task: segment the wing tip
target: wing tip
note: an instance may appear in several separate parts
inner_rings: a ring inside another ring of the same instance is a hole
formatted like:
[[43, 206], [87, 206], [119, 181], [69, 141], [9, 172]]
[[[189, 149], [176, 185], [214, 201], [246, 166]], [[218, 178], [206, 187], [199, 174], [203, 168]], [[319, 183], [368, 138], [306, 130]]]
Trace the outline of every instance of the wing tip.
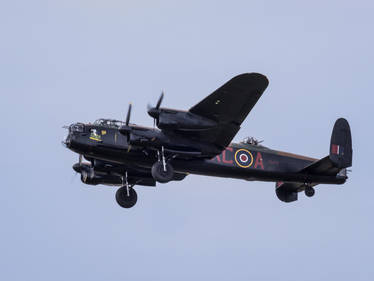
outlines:
[[265, 88], [269, 85], [269, 81], [268, 78], [264, 75], [260, 73], [255, 72], [252, 72], [248, 73], [243, 73], [236, 76], [231, 79], [231, 81], [235, 80], [240, 81], [244, 83], [250, 83], [252, 86], [254, 82], [255, 83], [262, 88], [267, 89]]

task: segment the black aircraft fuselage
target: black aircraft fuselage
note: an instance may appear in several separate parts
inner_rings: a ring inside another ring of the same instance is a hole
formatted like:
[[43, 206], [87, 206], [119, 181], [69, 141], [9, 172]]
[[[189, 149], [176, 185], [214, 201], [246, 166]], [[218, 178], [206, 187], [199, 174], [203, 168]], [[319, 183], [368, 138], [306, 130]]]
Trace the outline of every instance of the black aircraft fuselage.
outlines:
[[[200, 158], [194, 159], [174, 159], [170, 161], [173, 165], [176, 172], [183, 174], [194, 174], [221, 177], [237, 178], [247, 180], [270, 181], [291, 181], [303, 183], [313, 182], [316, 183], [330, 183], [341, 184], [345, 182], [346, 176], [322, 176], [316, 175], [300, 174], [299, 171], [303, 168], [317, 160], [312, 158], [279, 151], [272, 150], [263, 146], [242, 142], [240, 143], [232, 143], [219, 154], [209, 159]], [[120, 133], [118, 128], [108, 127], [90, 124], [77, 124], [84, 128], [82, 132], [78, 132], [71, 129], [66, 140], [67, 147], [77, 153], [82, 154], [89, 160], [96, 160], [130, 167], [141, 170], [146, 169], [150, 169], [157, 159], [157, 151], [153, 150], [148, 150], [141, 146], [137, 147], [133, 145], [128, 144], [125, 136]], [[98, 138], [92, 137], [90, 133], [88, 133], [94, 129], [102, 135]], [[172, 151], [180, 151], [181, 146], [172, 147]], [[148, 127], [147, 132], [160, 131]]]
[[352, 158], [352, 149], [350, 129], [347, 120], [340, 118], [335, 124], [330, 145], [330, 155], [320, 160], [267, 148], [251, 137], [240, 143], [231, 143], [241, 124], [267, 86], [267, 78], [259, 74], [243, 74], [234, 78], [188, 111], [160, 108], [163, 94], [155, 108], [149, 108], [148, 113], [153, 117], [158, 128], [142, 127], [129, 123], [131, 107], [130, 105], [126, 122], [107, 119], [100, 119], [92, 124], [75, 123], [68, 127], [69, 132], [64, 144], [71, 150], [83, 156], [89, 163], [83, 163], [81, 156], [79, 162], [72, 167], [80, 174], [83, 182], [92, 185], [101, 184], [121, 187], [116, 195], [117, 202], [123, 207], [130, 208], [136, 203], [137, 197], [133, 185], [155, 186], [157, 182], [163, 183], [182, 180], [190, 174], [241, 179], [252, 181], [267, 181], [276, 182], [276, 193], [279, 199], [285, 202], [297, 201], [298, 192], [305, 191], [307, 196], [314, 196], [313, 186], [320, 184], [343, 184], [347, 178], [346, 168], [351, 166]]

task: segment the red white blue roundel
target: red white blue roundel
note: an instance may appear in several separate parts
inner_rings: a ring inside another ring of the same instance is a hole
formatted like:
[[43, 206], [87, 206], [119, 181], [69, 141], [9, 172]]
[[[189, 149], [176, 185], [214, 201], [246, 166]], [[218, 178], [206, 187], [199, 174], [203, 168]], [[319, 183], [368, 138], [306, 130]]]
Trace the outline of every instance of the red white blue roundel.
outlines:
[[243, 168], [247, 168], [251, 166], [253, 163], [253, 157], [251, 153], [247, 150], [245, 149], [240, 149], [236, 151], [235, 156], [235, 161], [237, 165]]

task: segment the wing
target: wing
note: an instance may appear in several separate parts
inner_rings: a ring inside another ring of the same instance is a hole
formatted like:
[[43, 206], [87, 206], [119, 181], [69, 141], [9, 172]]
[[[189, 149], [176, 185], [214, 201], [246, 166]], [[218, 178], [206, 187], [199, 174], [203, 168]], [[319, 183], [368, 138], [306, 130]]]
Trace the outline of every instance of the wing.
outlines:
[[234, 77], [203, 100], [191, 108], [189, 112], [215, 121], [218, 123], [218, 127], [204, 131], [198, 133], [201, 140], [215, 144], [220, 147], [227, 147], [240, 128], [241, 124], [257, 102], [267, 87], [269, 82], [265, 76], [257, 73], [246, 73]]
[[265, 76], [257, 73], [247, 73], [236, 76], [203, 100], [189, 110], [192, 113], [223, 123], [233, 123], [239, 125], [242, 123], [267, 87], [269, 82]]

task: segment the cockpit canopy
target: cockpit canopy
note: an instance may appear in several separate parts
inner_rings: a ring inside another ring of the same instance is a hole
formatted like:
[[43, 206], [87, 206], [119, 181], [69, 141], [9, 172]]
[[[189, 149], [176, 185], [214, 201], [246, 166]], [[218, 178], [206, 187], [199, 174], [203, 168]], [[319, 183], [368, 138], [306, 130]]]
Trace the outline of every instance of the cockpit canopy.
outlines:
[[124, 125], [125, 125], [125, 123], [121, 121], [112, 119], [105, 119], [101, 118], [103, 119], [99, 119], [94, 122], [94, 125], [106, 127], [115, 128], [119, 128]]

